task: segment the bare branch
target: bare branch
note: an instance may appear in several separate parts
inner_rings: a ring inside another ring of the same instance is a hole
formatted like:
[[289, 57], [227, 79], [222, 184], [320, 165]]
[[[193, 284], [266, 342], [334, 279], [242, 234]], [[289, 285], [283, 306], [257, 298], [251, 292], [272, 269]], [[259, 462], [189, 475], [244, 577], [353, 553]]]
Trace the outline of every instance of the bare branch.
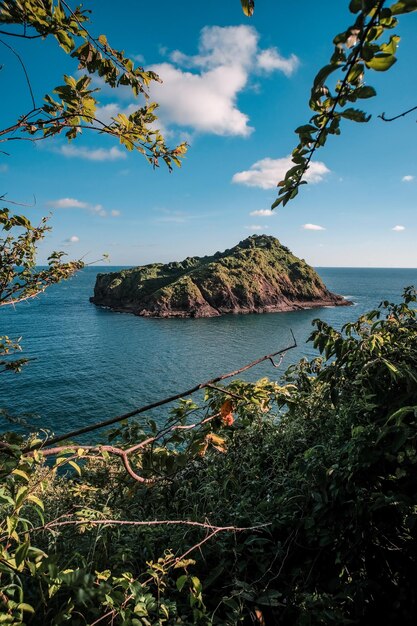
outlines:
[[[149, 520], [145, 521], [141, 520], [123, 520], [111, 519], [89, 520], [69, 519], [67, 520], [49, 522], [42, 526], [31, 529], [29, 532], [33, 532], [43, 530], [47, 530], [58, 527], [69, 526], [91, 525], [94, 526], [100, 525], [105, 526], [158, 526], [165, 525], [188, 526], [203, 528], [211, 531], [215, 533], [226, 531], [233, 532], [239, 532], [257, 530], [271, 525], [271, 523], [265, 523], [257, 525], [245, 527], [227, 526], [219, 526], [213, 525], [208, 522], [200, 522], [188, 520]], [[179, 557], [178, 561], [190, 552], [188, 551], [186, 554]], [[196, 545], [191, 550], [195, 549]]]
[[117, 416], [52, 438], [49, 441], [41, 443], [31, 448], [30, 446], [25, 448], [23, 452], [28, 452], [46, 445], [51, 445], [90, 432], [109, 426], [164, 405], [194, 394], [196, 392], [222, 381], [236, 376], [244, 372], [265, 361], [270, 361], [276, 356], [285, 353], [289, 350], [298, 346], [292, 331], [293, 343], [285, 348], [259, 358], [252, 362], [234, 371], [216, 377], [208, 381], [198, 384], [191, 388], [150, 404], [140, 407], [122, 415]]
[[386, 122], [391, 122], [396, 120], [402, 117], [404, 117], [413, 112], [417, 110], [417, 106], [414, 106], [406, 111], [393, 117], [389, 118], [385, 117], [385, 112], [378, 116], [381, 119]]
[[8, 31], [0, 30], [0, 34], [9, 36], [14, 37], [26, 39], [37, 39], [42, 37], [44, 36], [40, 34], [36, 35], [32, 35], [13, 33]]
[[7, 48], [15, 55], [19, 62], [23, 70], [29, 90], [32, 102], [33, 108], [36, 109], [36, 105], [34, 96], [32, 88], [28, 74], [24, 63], [21, 57], [16, 51], [13, 47], [6, 43], [4, 40], [0, 39], [0, 43], [4, 45]]
[[5, 203], [14, 205], [19, 206], [32, 208], [36, 206], [36, 198], [37, 197], [33, 196], [34, 200], [32, 204], [24, 203], [6, 199], [6, 194], [4, 194], [0, 196], [0, 201]]

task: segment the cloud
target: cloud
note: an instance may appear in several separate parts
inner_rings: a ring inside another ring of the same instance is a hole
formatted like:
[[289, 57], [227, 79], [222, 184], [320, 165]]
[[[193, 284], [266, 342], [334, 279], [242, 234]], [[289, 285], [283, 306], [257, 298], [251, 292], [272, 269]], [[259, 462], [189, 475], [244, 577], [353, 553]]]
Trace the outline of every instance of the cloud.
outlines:
[[95, 205], [89, 205], [88, 208], [91, 212], [101, 217], [105, 217], [107, 216], [107, 212], [101, 204], [97, 204]]
[[69, 244], [78, 243], [80, 240], [78, 236], [74, 235], [64, 240], [65, 245], [66, 244]]
[[[59, 199], [47, 202], [47, 205], [53, 208], [64, 209], [78, 208], [87, 210], [92, 213], [101, 217], [105, 217], [108, 215], [108, 211], [100, 204], [94, 204], [86, 202], [73, 198], [66, 198], [68, 197]], [[109, 214], [113, 217], [117, 217], [122, 213], [118, 210], [111, 210]]]
[[[282, 158], [274, 159], [268, 157], [254, 163], [249, 170], [238, 172], [232, 177], [232, 182], [252, 187], [258, 187], [262, 189], [272, 189], [276, 187], [278, 182], [283, 179], [286, 173], [293, 165], [292, 161], [290, 156]], [[323, 162], [316, 161], [311, 163], [305, 175], [305, 180], [313, 184], [321, 182], [330, 171]]]
[[237, 97], [247, 87], [251, 74], [280, 71], [289, 76], [296, 68], [298, 60], [293, 54], [286, 60], [274, 47], [262, 51], [259, 47], [259, 36], [255, 28], [245, 25], [224, 27], [213, 26], [202, 28], [198, 48], [198, 55], [188, 55], [178, 50], [171, 53], [169, 62], [154, 65], [150, 69], [158, 73], [163, 81], [162, 85], [156, 83], [151, 85], [151, 96], [160, 104], [159, 115], [163, 124], [191, 128], [197, 132], [210, 133], [218, 135], [249, 136], [253, 130], [249, 123], [249, 117], [237, 107]]
[[96, 117], [106, 124], [110, 124], [113, 118], [117, 116], [117, 114], [122, 113], [128, 116], [134, 112], [139, 108], [137, 103], [132, 103], [125, 106], [121, 106], [121, 104], [117, 102], [112, 102], [102, 106], [96, 108]]
[[48, 206], [55, 208], [86, 208], [89, 206], [88, 203], [80, 201], [76, 199], [72, 198], [62, 198], [57, 200], [48, 202]]
[[250, 212], [249, 216], [255, 216], [266, 217], [273, 216], [274, 214], [274, 212], [270, 209], [260, 209], [262, 210], [257, 210]]
[[91, 149], [84, 147], [69, 145], [64, 145], [60, 147], [59, 152], [66, 157], [71, 158], [79, 158], [88, 160], [101, 162], [118, 160], [127, 158], [125, 153], [117, 147], [113, 147], [109, 149], [100, 148], [96, 149]]
[[246, 67], [251, 66], [258, 50], [258, 43], [259, 35], [254, 27], [243, 25], [238, 26], [221, 27], [217, 26], [207, 26], [202, 29], [198, 47], [199, 51], [197, 55], [189, 56], [177, 50], [171, 54], [171, 60], [175, 63], [185, 66], [192, 67], [199, 67], [205, 69], [211, 69], [223, 66], [239, 66]]
[[8, 168], [9, 169], [7, 164], [3, 163], [1, 164], [0, 165], [0, 173], [4, 173], [8, 172]]
[[259, 68], [267, 72], [271, 72], [277, 70], [282, 71], [287, 76], [291, 76], [298, 67], [299, 65], [299, 60], [297, 56], [292, 53], [289, 58], [283, 57], [276, 48], [270, 48], [263, 51], [257, 56], [257, 63]]
[[400, 232], [405, 230], [405, 227], [402, 225], [397, 225], [392, 228], [393, 231]]
[[412, 175], [406, 175], [402, 177], [402, 182], [410, 182], [414, 180], [414, 176]]
[[157, 85], [152, 88], [152, 95], [160, 104], [159, 114], [164, 124], [191, 127], [200, 132], [212, 133], [218, 135], [232, 135], [249, 136], [253, 130], [249, 125], [249, 118], [236, 107], [235, 100], [238, 92], [242, 90], [246, 83], [247, 77], [242, 67], [231, 67], [225, 66], [216, 68], [201, 75], [182, 71], [167, 63], [152, 68], [160, 74], [163, 79], [163, 86]]
[[302, 227], [305, 230], [319, 231], [323, 231], [326, 230], [325, 228], [319, 225], [309, 223], [302, 225]]

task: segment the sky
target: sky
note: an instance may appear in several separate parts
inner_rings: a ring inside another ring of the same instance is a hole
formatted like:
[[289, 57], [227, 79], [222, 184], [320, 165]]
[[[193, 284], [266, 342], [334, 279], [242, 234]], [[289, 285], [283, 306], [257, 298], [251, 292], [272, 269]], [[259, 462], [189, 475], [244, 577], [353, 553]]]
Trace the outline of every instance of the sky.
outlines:
[[[152, 168], [138, 153], [128, 153], [112, 139], [87, 132], [69, 145], [64, 138], [35, 143], [17, 140], [1, 146], [8, 154], [0, 154], [0, 194], [29, 206], [19, 210], [36, 222], [49, 213], [52, 230], [40, 248], [39, 262], [44, 263], [51, 250], [65, 250], [71, 259], [83, 257], [87, 263], [100, 264], [104, 253], [109, 254], [111, 265], [133, 265], [174, 260], [228, 249], [251, 234], [271, 234], [313, 266], [384, 267], [417, 267], [416, 241], [417, 227], [417, 112], [388, 125], [378, 118], [379, 114], [395, 115], [414, 106], [417, 71], [414, 47], [417, 15], [404, 15], [396, 31], [401, 37], [397, 64], [387, 73], [369, 73], [368, 83], [377, 89], [378, 97], [362, 102], [372, 117], [368, 124], [343, 123], [341, 136], [330, 138], [325, 147], [317, 152], [305, 185], [296, 200], [271, 212], [270, 207], [277, 195], [276, 186], [288, 167], [290, 154], [298, 141], [293, 129], [309, 120], [308, 98], [313, 78], [333, 53], [332, 38], [353, 23], [347, 0], [312, 2], [308, 0], [286, 3], [275, 0], [257, 0], [255, 14], [250, 20], [243, 15], [239, 0], [228, 0], [224, 3], [162, 0], [148, 3], [126, 0], [122, 3], [99, 0], [83, 3], [92, 10], [90, 31], [96, 35], [105, 33], [111, 45], [160, 75], [163, 83], [151, 89], [151, 99], [159, 103], [159, 124], [171, 146], [185, 139], [190, 145], [181, 169]], [[14, 46], [24, 60], [37, 101], [62, 82], [62, 73], [77, 75], [77, 67], [53, 41], [12, 40]], [[1, 129], [32, 108], [23, 73], [12, 53], [1, 47]], [[131, 91], [104, 89], [100, 95], [100, 115], [107, 120], [117, 111], [130, 112], [136, 107]]]

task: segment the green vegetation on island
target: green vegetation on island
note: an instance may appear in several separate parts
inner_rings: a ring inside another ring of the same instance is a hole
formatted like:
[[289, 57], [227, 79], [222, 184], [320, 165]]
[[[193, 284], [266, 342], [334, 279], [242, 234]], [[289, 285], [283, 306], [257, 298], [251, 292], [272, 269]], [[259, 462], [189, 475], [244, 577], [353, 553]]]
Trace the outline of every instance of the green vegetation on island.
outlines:
[[345, 305], [350, 303], [341, 297], [328, 291], [316, 271], [304, 261], [294, 255], [274, 237], [263, 235], [252, 235], [232, 248], [206, 257], [188, 257], [181, 262], [157, 263], [97, 276], [92, 303], [142, 316], [163, 317], [211, 317], [229, 313], [259, 313], [284, 311], [323, 306]]

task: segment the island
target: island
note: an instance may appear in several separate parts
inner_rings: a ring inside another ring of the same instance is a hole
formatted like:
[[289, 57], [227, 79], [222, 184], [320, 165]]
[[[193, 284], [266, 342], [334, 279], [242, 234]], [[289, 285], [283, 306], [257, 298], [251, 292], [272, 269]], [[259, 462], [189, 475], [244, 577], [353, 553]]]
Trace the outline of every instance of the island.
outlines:
[[119, 312], [128, 312], [139, 316], [163, 318], [201, 318], [232, 314], [280, 312], [327, 306], [344, 306], [352, 304], [341, 296], [330, 292], [314, 269], [303, 260], [298, 258], [274, 236], [254, 235], [245, 239], [232, 248], [205, 257], [188, 257], [181, 262], [155, 263], [115, 272], [98, 274], [91, 302], [99, 306], [106, 307]]

